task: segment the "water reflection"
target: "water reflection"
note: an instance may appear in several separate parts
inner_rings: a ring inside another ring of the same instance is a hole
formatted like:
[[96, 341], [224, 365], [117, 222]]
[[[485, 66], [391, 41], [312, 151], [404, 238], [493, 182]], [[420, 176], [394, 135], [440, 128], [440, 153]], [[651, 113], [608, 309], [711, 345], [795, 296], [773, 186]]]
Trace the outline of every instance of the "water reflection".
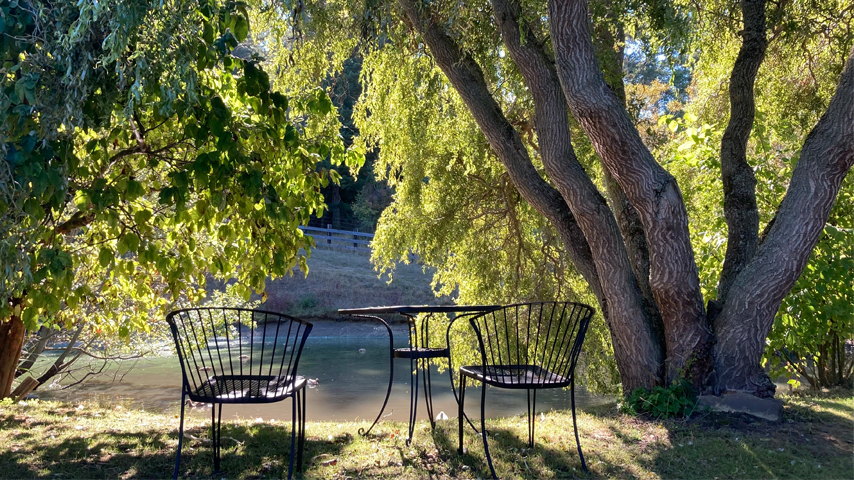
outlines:
[[[388, 385], [389, 356], [387, 339], [372, 337], [309, 337], [299, 367], [299, 373], [311, 379], [317, 379], [317, 386], [307, 391], [307, 419], [317, 421], [331, 421], [374, 420], [382, 404]], [[109, 402], [130, 401], [134, 406], [156, 410], [173, 410], [179, 407], [181, 378], [177, 357], [162, 357], [141, 360], [121, 381], [113, 382], [111, 376], [104, 376], [68, 390], [38, 390], [38, 397], [75, 402], [84, 399]], [[409, 361], [396, 359], [394, 385], [385, 413], [388, 420], [407, 421], [409, 406]], [[486, 409], [487, 418], [524, 414], [526, 407], [525, 392], [489, 388]], [[290, 401], [263, 405], [226, 405], [223, 414], [231, 418], [290, 418]], [[444, 411], [449, 417], [455, 417], [458, 409], [452, 393], [448, 372], [440, 373], [432, 366], [434, 414]], [[537, 394], [538, 411], [570, 408], [569, 392], [562, 390], [545, 390]], [[466, 397], [466, 411], [470, 418], [479, 418], [480, 387], [469, 386]], [[591, 395], [581, 388], [576, 391], [576, 405], [582, 407], [609, 401], [607, 397]], [[423, 398], [423, 385], [419, 385], [418, 419], [428, 419]], [[209, 410], [202, 408], [187, 409], [191, 415], [209, 415]]]

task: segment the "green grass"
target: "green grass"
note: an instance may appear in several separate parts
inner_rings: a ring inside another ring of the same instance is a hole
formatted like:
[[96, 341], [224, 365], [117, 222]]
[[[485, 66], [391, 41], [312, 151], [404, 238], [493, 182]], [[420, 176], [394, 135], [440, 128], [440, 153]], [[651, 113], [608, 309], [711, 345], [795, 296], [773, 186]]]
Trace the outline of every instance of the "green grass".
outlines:
[[[576, 451], [571, 418], [568, 412], [548, 412], [537, 418], [536, 445], [531, 451], [526, 448], [526, 423], [523, 416], [489, 421], [490, 448], [497, 471], [502, 478], [793, 478], [850, 479], [854, 470], [854, 400], [850, 391], [831, 395], [784, 397], [784, 421], [776, 424], [741, 415], [700, 413], [688, 420], [660, 420], [631, 417], [619, 413], [614, 404], [580, 412], [580, 435], [591, 475], [583, 474]], [[86, 404], [80, 406], [51, 402], [33, 401], [20, 404], [0, 404], [0, 478], [161, 478], [171, 476], [177, 445], [177, 414], [150, 413], [121, 406]], [[466, 455], [456, 454], [456, 419], [441, 422], [432, 433], [427, 422], [418, 423], [412, 446], [405, 446], [405, 423], [380, 423], [368, 438], [356, 433], [365, 422], [308, 422], [304, 478], [473, 478], [489, 476], [479, 435], [465, 430]], [[223, 424], [223, 478], [280, 478], [287, 475], [290, 421], [229, 420]], [[187, 432], [199, 440], [185, 439], [181, 476], [208, 477], [213, 474], [208, 417], [193, 416], [188, 419]], [[283, 411], [290, 411], [290, 403], [283, 403]]]

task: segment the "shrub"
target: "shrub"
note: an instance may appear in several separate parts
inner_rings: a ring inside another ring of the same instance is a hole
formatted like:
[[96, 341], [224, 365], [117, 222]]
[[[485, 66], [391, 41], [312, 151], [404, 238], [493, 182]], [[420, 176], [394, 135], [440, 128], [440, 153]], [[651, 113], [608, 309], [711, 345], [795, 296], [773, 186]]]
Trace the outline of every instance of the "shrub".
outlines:
[[697, 403], [697, 394], [690, 384], [684, 380], [679, 380], [666, 387], [657, 386], [650, 390], [639, 388], [635, 389], [621, 405], [621, 410], [625, 413], [634, 415], [647, 414], [657, 418], [688, 417], [695, 410]]

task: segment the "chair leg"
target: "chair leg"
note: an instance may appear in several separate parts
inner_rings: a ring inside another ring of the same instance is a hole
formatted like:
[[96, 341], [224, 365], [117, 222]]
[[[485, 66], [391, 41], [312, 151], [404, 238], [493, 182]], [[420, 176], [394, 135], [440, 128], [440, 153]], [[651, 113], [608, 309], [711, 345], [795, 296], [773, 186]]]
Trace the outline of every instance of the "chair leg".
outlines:
[[297, 404], [298, 400], [297, 397], [298, 393], [295, 393], [292, 399], [292, 426], [290, 448], [290, 452], [288, 472], [288, 479], [290, 480], [293, 475], [293, 471], [295, 455], [296, 434], [297, 428]]
[[211, 409], [212, 421], [212, 442], [214, 458], [214, 473], [220, 473], [221, 447], [221, 420], [222, 404], [213, 404]]
[[[451, 382], [452, 392], [454, 396], [456, 402], [459, 404], [460, 401], [456, 386], [454, 385], [453, 371], [449, 363], [448, 373], [449, 371], [449, 377]], [[464, 415], [466, 421], [472, 429], [476, 434], [481, 434], [469, 418]], [[462, 377], [464, 375], [459, 375]]]
[[177, 479], [179, 471], [181, 452], [182, 451], [183, 435], [184, 417], [185, 411], [186, 395], [186, 391], [182, 388], [181, 408], [179, 426], [179, 430], [178, 434], [179, 440], [177, 453], [177, 457], [174, 469], [173, 475], [173, 479]]
[[571, 404], [573, 423], [574, 431], [576, 439], [578, 452], [581, 462], [582, 467], [584, 471], [589, 473], [586, 463], [584, 459], [580, 443], [576, 419], [575, 401], [574, 394], [574, 375], [570, 385], [571, 397]]
[[302, 473], [303, 461], [303, 456], [305, 445], [306, 408], [306, 401], [307, 389], [303, 388], [300, 393], [301, 397], [299, 408], [301, 409], [300, 416], [300, 427], [298, 448], [297, 461], [297, 471]]
[[418, 359], [410, 358], [411, 369], [410, 371], [411, 375], [410, 390], [410, 407], [409, 426], [408, 437], [405, 443], [408, 447], [410, 445], [414, 432], [414, 428], [416, 420], [417, 411], [418, 381]]
[[464, 412], [464, 406], [466, 383], [467, 377], [464, 375], [460, 375], [460, 391], [458, 405], [459, 433], [459, 444], [458, 453], [462, 454], [464, 453], [463, 442], [463, 419], [465, 415]]
[[532, 390], [527, 388], [527, 393], [528, 409], [527, 413], [528, 417], [528, 430], [529, 438], [528, 447], [533, 449], [534, 443], [534, 438], [536, 415], [535, 417], [536, 409], [536, 390], [533, 390], [533, 399], [532, 396]]
[[491, 473], [493, 478], [497, 480], [497, 478], [488, 448], [487, 431], [485, 427], [485, 406], [486, 388], [486, 384], [482, 382], [481, 415], [481, 431], [484, 447], [485, 453]]

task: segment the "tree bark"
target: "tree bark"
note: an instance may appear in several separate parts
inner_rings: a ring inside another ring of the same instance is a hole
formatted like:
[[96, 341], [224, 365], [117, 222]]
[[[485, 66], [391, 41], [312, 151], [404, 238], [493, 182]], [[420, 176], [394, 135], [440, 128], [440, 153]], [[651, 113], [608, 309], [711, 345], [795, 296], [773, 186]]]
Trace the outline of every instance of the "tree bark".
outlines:
[[765, 0], [742, 0], [743, 21], [742, 44], [731, 73], [729, 85], [730, 107], [730, 118], [721, 142], [721, 172], [724, 194], [724, 209], [728, 230], [726, 254], [718, 287], [718, 303], [724, 303], [734, 280], [752, 258], [758, 246], [759, 230], [759, 217], [756, 199], [756, 180], [753, 170], [747, 160], [747, 146], [755, 116], [754, 86], [758, 71], [764, 59], [767, 46], [765, 12]]
[[[0, 325], [0, 398], [6, 398], [11, 394], [17, 366], [20, 359], [24, 339], [25, 329], [20, 316], [13, 313], [10, 318]], [[18, 298], [14, 298], [10, 300], [10, 304], [13, 309], [22, 304], [22, 299]]]
[[[653, 320], [657, 333], [663, 343], [664, 329], [660, 313], [649, 282], [650, 271], [649, 248], [639, 214], [609, 170], [603, 167], [603, 182], [606, 188], [610, 205], [619, 226], [633, 270], [644, 299], [644, 307], [649, 318]], [[594, 23], [593, 39], [595, 54], [607, 84], [625, 108], [627, 102], [623, 70], [625, 35], [623, 27], [613, 10], [614, 4], [608, 0], [602, 7], [607, 11], [606, 21], [598, 21]], [[611, 22], [617, 25], [616, 38], [610, 26]]]
[[586, 2], [579, 0], [558, 1], [552, 0], [548, 2], [551, 33], [560, 81], [572, 113], [590, 138], [605, 167], [610, 171], [640, 215], [650, 252], [650, 286], [661, 313], [665, 329], [667, 360], [667, 381], [684, 375], [698, 387], [704, 383], [711, 364], [710, 358], [712, 338], [706, 319], [699, 283], [699, 278], [689, 237], [687, 215], [680, 190], [673, 177], [656, 162], [642, 141], [625, 108], [606, 84], [594, 56]]
[[605, 200], [578, 161], [571, 142], [568, 113], [553, 62], [538, 43], [534, 30], [520, 23], [520, 8], [517, 3], [506, 0], [492, 0], [495, 18], [509, 52], [523, 76], [535, 102], [535, 121], [542, 160], [550, 177], [569, 206], [588, 242], [609, 308], [608, 324], [617, 363], [625, 390], [629, 392], [638, 387], [650, 388], [659, 383], [662, 377], [663, 344], [654, 325], [655, 321], [645, 309], [642, 291], [634, 274], [619, 227]]
[[714, 349], [716, 378], [715, 385], [717, 390], [747, 390], [759, 396], [773, 396], [774, 386], [760, 366], [761, 356], [776, 313], [781, 303], [800, 275], [818, 241], [842, 182], [854, 163], [854, 50], [851, 51], [836, 91], [827, 110], [807, 137], [787, 192], [777, 212], [775, 222], [753, 259], [735, 279], [720, 315], [714, 323], [717, 342]]

